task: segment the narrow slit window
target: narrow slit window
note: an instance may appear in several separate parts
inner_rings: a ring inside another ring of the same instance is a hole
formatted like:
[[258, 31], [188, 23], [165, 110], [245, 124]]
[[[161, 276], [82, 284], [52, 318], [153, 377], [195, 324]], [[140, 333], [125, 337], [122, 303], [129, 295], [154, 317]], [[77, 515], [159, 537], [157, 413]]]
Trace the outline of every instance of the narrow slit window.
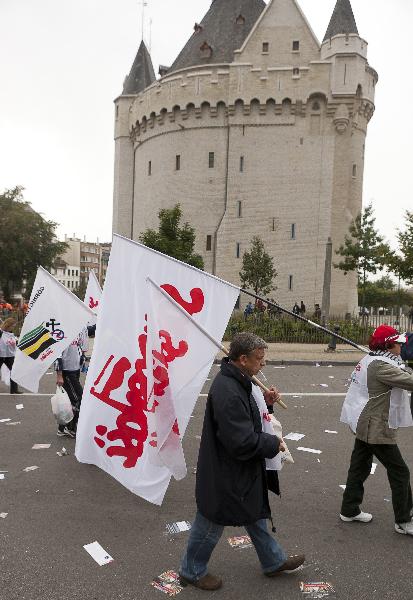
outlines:
[[242, 216], [242, 201], [238, 201], [237, 204], [237, 214], [238, 218], [241, 218]]
[[352, 177], [355, 178], [356, 178], [357, 174], [357, 165], [355, 164], [353, 164], [352, 171]]
[[152, 161], [149, 161], [148, 164], [148, 176], [151, 176], [152, 174]]
[[269, 51], [269, 42], [263, 42], [262, 47], [262, 52], [264, 53], [268, 53]]
[[245, 163], [244, 156], [241, 156], [240, 159], [240, 172], [244, 172], [244, 167]]
[[215, 156], [214, 152], [209, 152], [209, 168], [214, 168], [215, 164]]
[[292, 224], [291, 225], [291, 239], [295, 240], [296, 238], [296, 224], [294, 223]]
[[275, 232], [276, 230], [277, 223], [276, 218], [273, 218], [272, 221], [272, 231]]
[[289, 275], [288, 283], [288, 287], [289, 291], [292, 291], [293, 289], [293, 275]]
[[175, 167], [176, 171], [182, 170], [181, 169], [181, 155], [176, 155], [176, 163]]
[[206, 244], [206, 249], [207, 251], [211, 251], [212, 249], [212, 237], [211, 235], [207, 235]]
[[240, 258], [241, 250], [241, 244], [238, 242], [237, 241], [236, 248], [236, 258], [238, 259]]

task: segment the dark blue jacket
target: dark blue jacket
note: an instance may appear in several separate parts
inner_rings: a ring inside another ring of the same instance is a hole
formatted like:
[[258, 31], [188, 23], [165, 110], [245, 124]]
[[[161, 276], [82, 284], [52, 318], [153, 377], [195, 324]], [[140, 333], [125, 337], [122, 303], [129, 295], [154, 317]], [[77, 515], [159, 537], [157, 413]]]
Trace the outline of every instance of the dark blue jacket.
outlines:
[[278, 453], [280, 440], [275, 436], [262, 432], [261, 418], [255, 401], [251, 394], [252, 381], [234, 365], [224, 358], [221, 365], [221, 370], [213, 382], [207, 401], [198, 460], [196, 483], [196, 498], [198, 509], [203, 516], [217, 524], [237, 526], [247, 525], [271, 516], [268, 498], [268, 488], [278, 493], [278, 479], [275, 471], [267, 472], [272, 481], [268, 480], [265, 465], [265, 458], [272, 458]]

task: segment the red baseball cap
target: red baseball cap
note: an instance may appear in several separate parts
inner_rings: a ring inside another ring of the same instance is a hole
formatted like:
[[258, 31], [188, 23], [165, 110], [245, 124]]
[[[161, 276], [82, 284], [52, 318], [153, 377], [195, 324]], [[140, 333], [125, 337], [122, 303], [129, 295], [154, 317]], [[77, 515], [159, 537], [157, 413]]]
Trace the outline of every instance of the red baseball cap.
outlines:
[[388, 325], [381, 325], [374, 331], [370, 339], [370, 341], [376, 344], [383, 345], [387, 343], [398, 343], [403, 344], [407, 342], [406, 334], [401, 334], [394, 328]]

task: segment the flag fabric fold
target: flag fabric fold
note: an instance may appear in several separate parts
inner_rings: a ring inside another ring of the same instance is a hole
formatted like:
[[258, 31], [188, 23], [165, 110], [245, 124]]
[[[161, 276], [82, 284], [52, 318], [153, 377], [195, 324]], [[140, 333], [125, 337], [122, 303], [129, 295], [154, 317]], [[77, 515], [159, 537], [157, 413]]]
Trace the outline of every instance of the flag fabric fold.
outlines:
[[58, 281], [47, 271], [43, 268], [39, 267], [33, 287], [28, 309], [17, 346], [15, 359], [12, 370], [11, 378], [23, 387], [35, 393], [38, 391], [40, 378], [46, 372], [48, 368], [62, 353], [78, 335], [80, 330], [84, 327], [93, 314], [91, 310], [86, 307], [84, 303]]
[[[156, 407], [154, 411], [155, 428], [157, 435], [157, 451], [161, 464], [167, 467], [176, 479], [182, 479], [186, 474], [186, 466], [181, 441], [180, 432], [186, 429], [197, 399], [197, 390], [193, 389], [195, 385], [200, 383], [202, 387], [218, 349], [176, 305], [174, 300], [164, 296], [160, 288], [149, 280], [147, 282], [149, 299], [147, 355], [152, 358], [154, 368], [148, 370], [148, 393], [149, 403]], [[165, 343], [168, 339], [168, 331], [176, 334], [176, 339], [180, 338], [175, 356], [185, 358], [185, 368], [181, 367], [179, 361], [168, 363], [169, 357]]]
[[216, 353], [211, 344], [183, 314], [146, 279], [151, 279], [218, 340], [222, 339], [239, 292], [238, 288], [215, 277], [115, 234], [98, 317], [94, 350], [85, 385], [77, 433], [76, 456], [80, 462], [97, 465], [134, 493], [159, 506], [162, 502], [172, 474], [178, 479], [185, 477], [186, 469], [182, 446], [182, 438]]

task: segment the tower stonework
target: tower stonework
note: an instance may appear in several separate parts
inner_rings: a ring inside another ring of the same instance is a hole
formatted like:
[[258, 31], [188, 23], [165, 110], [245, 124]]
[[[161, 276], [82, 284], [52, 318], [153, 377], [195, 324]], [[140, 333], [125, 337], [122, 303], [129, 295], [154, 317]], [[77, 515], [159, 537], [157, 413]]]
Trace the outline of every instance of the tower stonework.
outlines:
[[[147, 227], [157, 228], [159, 210], [180, 203], [184, 219], [196, 229], [196, 251], [203, 256], [206, 270], [237, 284], [244, 254], [254, 235], [261, 237], [278, 270], [276, 299], [287, 307], [302, 299], [309, 309], [322, 300], [326, 242], [330, 236], [335, 250], [342, 243], [351, 222], [361, 210], [365, 140], [368, 123], [374, 111], [374, 92], [378, 77], [367, 61], [367, 44], [359, 35], [349, 0], [338, 0], [323, 43], [319, 43], [295, 0], [272, 0], [266, 5], [260, 0], [215, 0], [170, 69], [162, 68], [161, 79], [151, 81], [153, 69], [146, 47], [141, 45], [139, 69], [132, 69], [121, 96], [116, 101], [115, 137], [116, 142], [114, 208], [114, 232], [136, 239]], [[331, 314], [353, 312], [357, 306], [357, 276], [332, 269]]]

